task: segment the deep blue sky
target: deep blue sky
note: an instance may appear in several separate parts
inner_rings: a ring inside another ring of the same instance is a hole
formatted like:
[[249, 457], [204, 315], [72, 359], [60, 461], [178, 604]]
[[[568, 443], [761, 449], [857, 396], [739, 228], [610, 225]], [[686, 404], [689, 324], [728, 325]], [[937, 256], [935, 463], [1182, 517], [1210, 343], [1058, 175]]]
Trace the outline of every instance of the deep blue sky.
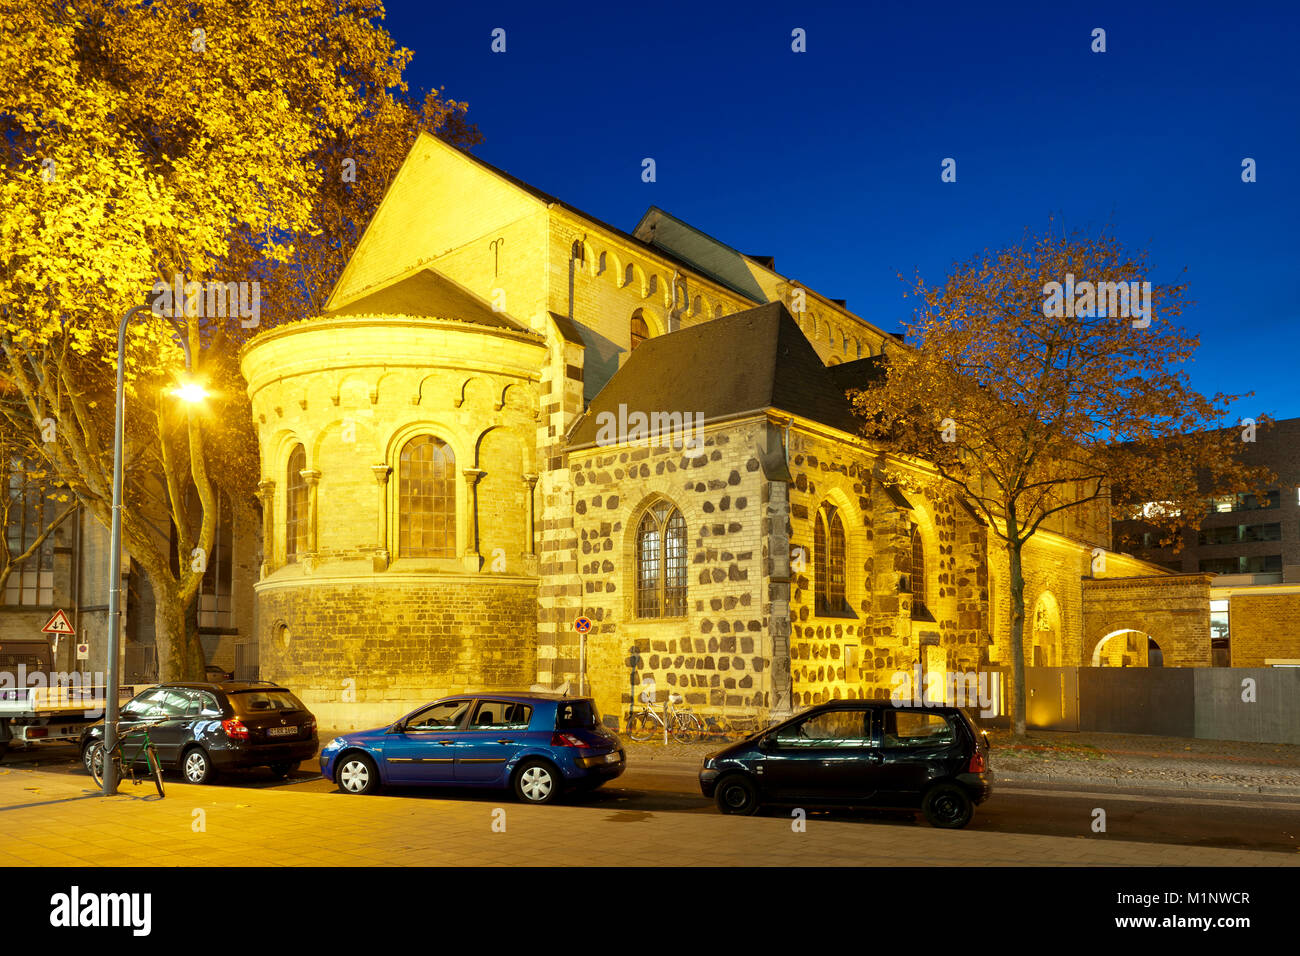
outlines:
[[[652, 203], [747, 253], [775, 255], [778, 268], [891, 332], [911, 313], [898, 272], [939, 281], [954, 260], [1011, 242], [1055, 216], [1067, 226], [1095, 230], [1108, 223], [1127, 246], [1151, 249], [1155, 281], [1177, 281], [1184, 265], [1192, 304], [1183, 322], [1202, 337], [1192, 381], [1201, 392], [1257, 393], [1231, 408], [1236, 415], [1300, 415], [1300, 3], [875, 3], [857, 9], [808, 3], [545, 3], [446, 4], [423, 0], [388, 0], [386, 27], [415, 56], [407, 75], [413, 87], [445, 86], [447, 95], [465, 101], [485, 140], [476, 155], [629, 232]], [[1249, 155], [1258, 163], [1258, 182], [1241, 183], [1241, 160]], [[940, 182], [940, 161], [957, 158], [957, 184]], [[1090, 52], [1092, 28], [1107, 29], [1107, 53]], [[806, 29], [808, 53], [790, 52], [793, 28]], [[507, 53], [490, 52], [491, 30], [507, 30]], [[641, 159], [657, 160], [658, 182], [641, 182]]]

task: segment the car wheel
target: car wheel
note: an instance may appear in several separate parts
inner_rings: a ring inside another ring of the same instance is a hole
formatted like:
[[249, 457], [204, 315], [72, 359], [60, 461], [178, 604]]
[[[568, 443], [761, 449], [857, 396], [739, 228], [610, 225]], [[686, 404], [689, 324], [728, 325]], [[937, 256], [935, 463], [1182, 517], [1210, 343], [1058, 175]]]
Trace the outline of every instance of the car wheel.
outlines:
[[191, 748], [184, 753], [181, 760], [182, 775], [187, 783], [200, 785], [210, 783], [215, 775], [214, 768], [210, 757], [202, 748], [197, 746]]
[[92, 755], [99, 743], [93, 740], [85, 746], [82, 751], [81, 758], [83, 766], [87, 773], [92, 773], [92, 764], [91, 766]]
[[973, 817], [973, 803], [965, 791], [959, 786], [949, 783], [936, 786], [926, 793], [922, 806], [922, 810], [928, 822], [933, 826], [940, 828], [964, 828]]
[[297, 763], [285, 762], [270, 764], [268, 768], [274, 777], [282, 779], [287, 777], [298, 765]]
[[337, 784], [343, 792], [351, 794], [371, 794], [378, 790], [380, 785], [379, 775], [375, 763], [364, 754], [354, 753], [339, 760], [335, 775]]
[[553, 765], [543, 760], [530, 760], [524, 762], [514, 776], [514, 787], [516, 795], [521, 802], [538, 805], [550, 803], [556, 799], [560, 791], [560, 775]]
[[760, 807], [757, 789], [745, 775], [734, 774], [722, 778], [715, 787], [715, 801], [721, 813], [740, 815], [754, 815]]

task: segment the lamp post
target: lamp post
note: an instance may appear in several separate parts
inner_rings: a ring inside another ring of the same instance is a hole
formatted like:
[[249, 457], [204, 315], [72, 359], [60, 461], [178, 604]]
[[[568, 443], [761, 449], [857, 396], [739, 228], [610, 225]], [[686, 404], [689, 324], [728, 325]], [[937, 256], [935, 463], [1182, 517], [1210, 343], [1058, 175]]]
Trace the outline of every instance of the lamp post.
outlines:
[[[118, 700], [120, 675], [118, 663], [121, 626], [121, 519], [123, 472], [124, 416], [124, 370], [126, 334], [129, 323], [139, 312], [152, 311], [152, 305], [139, 305], [127, 310], [120, 323], [118, 337], [115, 408], [114, 456], [110, 556], [109, 630], [103, 768], [103, 795], [109, 796], [115, 793], [118, 785], [115, 762], [110, 757], [117, 743]], [[184, 353], [187, 376], [192, 370], [191, 353], [183, 324], [171, 316], [164, 316], [177, 333]], [[188, 401], [196, 401], [201, 395], [192, 392], [181, 395]]]

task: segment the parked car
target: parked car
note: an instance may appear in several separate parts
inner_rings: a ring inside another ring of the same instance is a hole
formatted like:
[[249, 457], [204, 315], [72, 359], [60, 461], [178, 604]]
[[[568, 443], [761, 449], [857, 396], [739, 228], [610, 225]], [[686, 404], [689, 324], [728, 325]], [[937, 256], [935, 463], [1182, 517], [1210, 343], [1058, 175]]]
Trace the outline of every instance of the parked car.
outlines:
[[380, 786], [425, 786], [512, 789], [520, 801], [532, 804], [550, 804], [565, 790], [595, 788], [623, 773], [626, 759], [618, 736], [603, 726], [593, 699], [533, 692], [527, 693], [470, 693], [439, 699], [384, 727], [340, 736], [326, 744], [320, 755], [322, 775], [350, 794], [374, 793]]
[[233, 680], [234, 676], [232, 672], [226, 671], [214, 664], [208, 663], [205, 670], [205, 676], [207, 680], [215, 683], [219, 683]]
[[[285, 777], [300, 763], [316, 755], [318, 744], [316, 718], [289, 689], [270, 682], [227, 682], [222, 683], [190, 682], [165, 683], [150, 687], [121, 706], [119, 734], [146, 725], [163, 767], [179, 769], [187, 783], [206, 784], [221, 770], [265, 766], [276, 776]], [[89, 769], [92, 748], [103, 740], [103, 720], [84, 731], [80, 743], [83, 764]]]
[[699, 777], [701, 790], [725, 814], [752, 814], [766, 804], [818, 807], [857, 806], [921, 810], [932, 826], [948, 828], [963, 828], [972, 818], [974, 806], [984, 802], [991, 793], [987, 738], [963, 710], [955, 707], [896, 707], [887, 701], [835, 701], [815, 707], [704, 758]]

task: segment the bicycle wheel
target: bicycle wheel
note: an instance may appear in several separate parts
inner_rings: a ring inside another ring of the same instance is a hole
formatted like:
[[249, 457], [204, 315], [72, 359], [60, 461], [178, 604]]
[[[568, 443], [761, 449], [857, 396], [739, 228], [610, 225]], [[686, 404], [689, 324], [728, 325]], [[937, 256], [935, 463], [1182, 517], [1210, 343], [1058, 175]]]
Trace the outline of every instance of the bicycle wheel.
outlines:
[[[90, 755], [87, 762], [90, 773], [97, 787], [102, 789], [104, 782], [104, 746], [102, 742], [92, 745]], [[122, 777], [122, 769], [120, 753], [114, 751], [113, 758], [116, 769], [116, 781], [120, 784]]]
[[160, 798], [165, 797], [161, 764], [154, 746], [151, 742], [146, 748], [147, 764], [152, 775]]
[[630, 739], [637, 742], [644, 742], [653, 738], [660, 726], [659, 722], [649, 713], [643, 711], [631, 716], [628, 721], [627, 733]]
[[690, 742], [699, 738], [703, 732], [703, 725], [698, 716], [690, 712], [678, 712], [674, 716], [672, 735], [677, 742]]

